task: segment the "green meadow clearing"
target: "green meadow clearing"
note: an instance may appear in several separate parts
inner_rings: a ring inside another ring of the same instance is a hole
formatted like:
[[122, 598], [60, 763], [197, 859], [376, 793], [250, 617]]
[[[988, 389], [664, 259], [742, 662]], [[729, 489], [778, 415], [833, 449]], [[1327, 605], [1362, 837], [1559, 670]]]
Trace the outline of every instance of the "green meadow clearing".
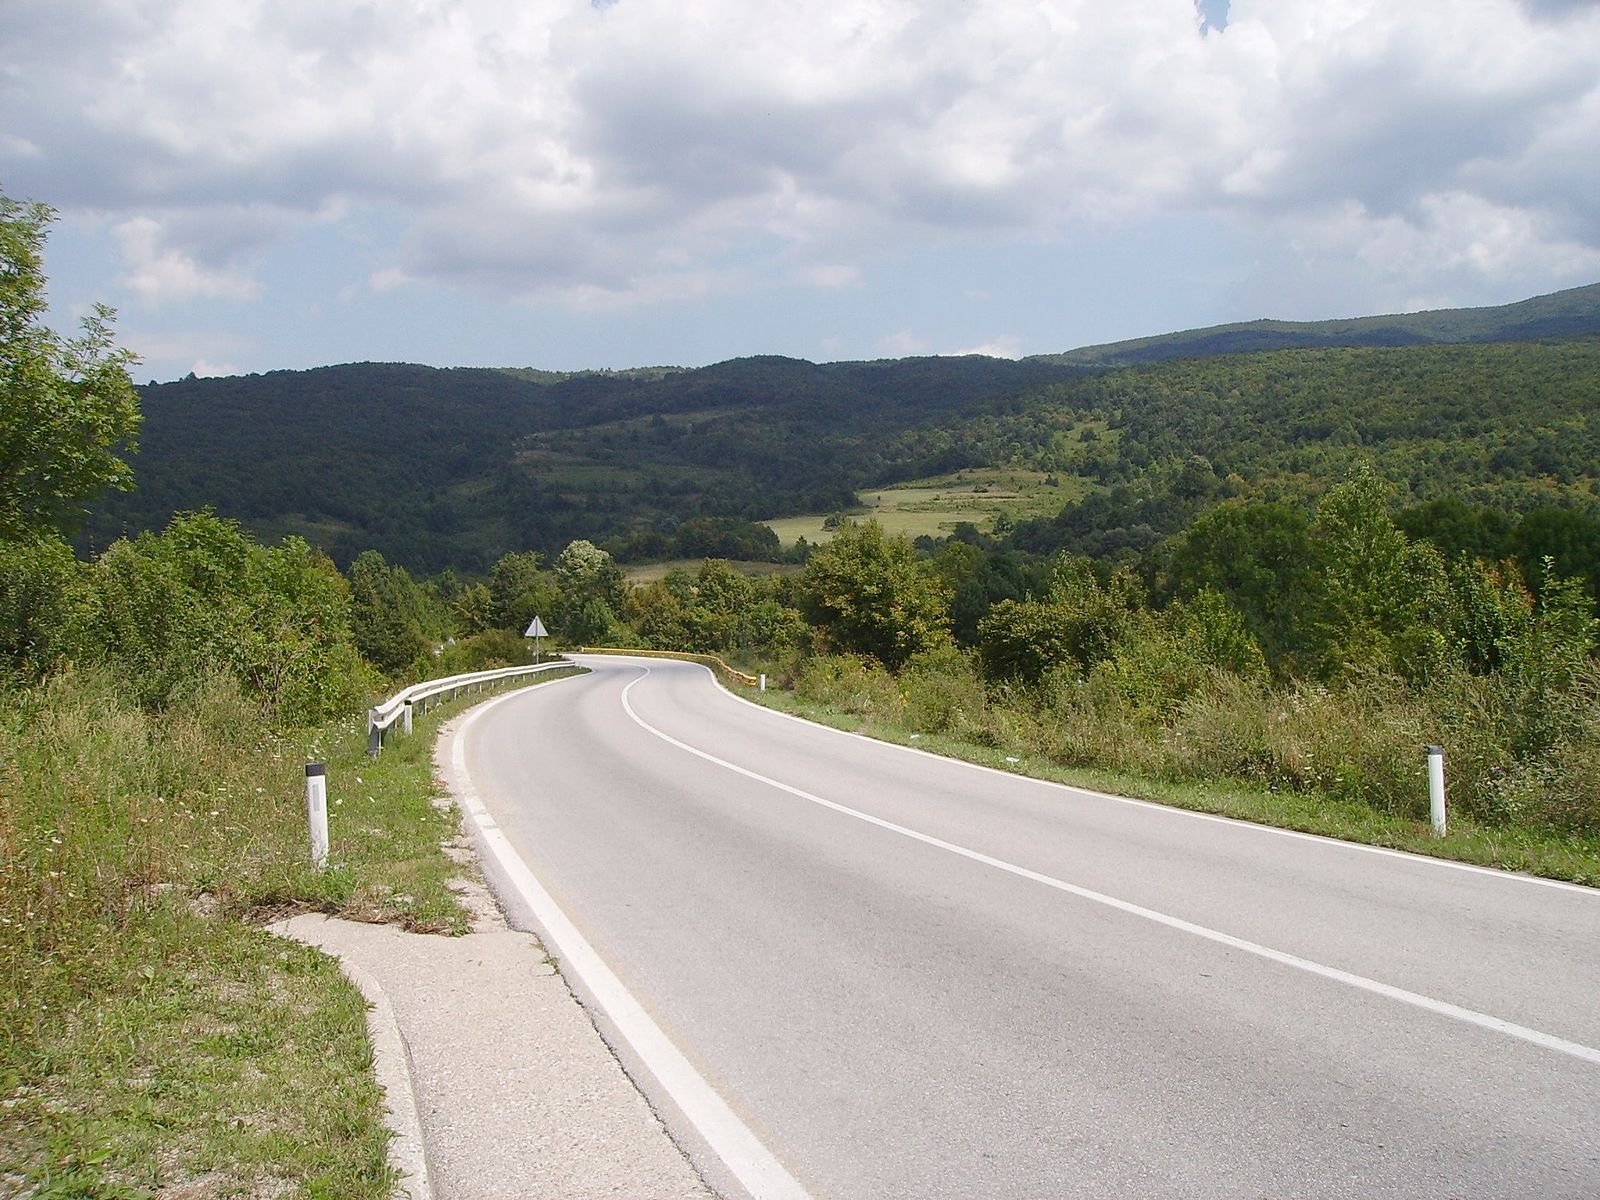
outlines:
[[[891, 535], [947, 537], [959, 522], [970, 522], [986, 533], [994, 533], [997, 517], [1011, 521], [1056, 513], [1067, 502], [1081, 498], [1089, 486], [1080, 479], [1062, 476], [1057, 484], [1045, 482], [1054, 477], [1045, 472], [1014, 468], [972, 468], [950, 474], [893, 484], [880, 489], [861, 491], [862, 507], [844, 514], [849, 517], [876, 519]], [[831, 514], [813, 514], [765, 521], [787, 546], [804, 537], [811, 543], [829, 541], [834, 532], [823, 524]]]

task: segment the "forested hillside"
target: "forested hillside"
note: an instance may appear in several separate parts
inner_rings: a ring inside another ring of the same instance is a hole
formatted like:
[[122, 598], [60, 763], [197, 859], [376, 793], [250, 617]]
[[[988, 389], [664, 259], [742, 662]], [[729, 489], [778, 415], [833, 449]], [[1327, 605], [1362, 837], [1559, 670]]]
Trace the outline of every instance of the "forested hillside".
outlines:
[[1595, 465], [1600, 462], [1600, 338], [1564, 342], [1393, 349], [1294, 351], [1177, 362], [1104, 374], [1041, 393], [1020, 411], [997, 417], [987, 435], [991, 451], [1014, 447], [1049, 468], [1087, 475], [1104, 488], [1052, 519], [1028, 523], [1015, 533], [1018, 546], [1039, 551], [1066, 549], [1099, 557], [1145, 549], [1187, 525], [1199, 512], [1232, 494], [1315, 492], [1364, 464], [1394, 485], [1401, 500], [1423, 501], [1449, 495], [1511, 514], [1546, 506], [1595, 511]]
[[1162, 360], [1268, 350], [1500, 342], [1600, 334], [1600, 283], [1541, 296], [1503, 306], [1432, 311], [1314, 322], [1296, 322], [1262, 319], [1081, 348], [1064, 354], [1040, 356], [1046, 360], [1066, 364], [1111, 366], [1137, 364]]
[[1013, 535], [1018, 548], [1113, 556], [1142, 551], [1229, 495], [1313, 494], [1365, 462], [1414, 502], [1451, 494], [1511, 515], [1546, 506], [1593, 512], [1600, 441], [1600, 337], [1543, 342], [1283, 351], [1174, 361], [1106, 371], [970, 357], [818, 365], [785, 358], [747, 358], [696, 370], [544, 377], [524, 372], [370, 364], [151, 386], [143, 390], [144, 425], [135, 492], [107, 497], [87, 527], [84, 542], [102, 547], [120, 533], [162, 527], [172, 512], [210, 505], [268, 538], [296, 532], [345, 563], [366, 548], [415, 570], [482, 570], [510, 549], [554, 552], [578, 536], [604, 543], [622, 557], [775, 556], [775, 539], [749, 522], [790, 513], [848, 510], [856, 489], [973, 466], [1016, 464], [1083, 479], [1089, 494], [1054, 517], [1025, 522]]
[[666, 529], [695, 517], [753, 518], [845, 507], [862, 484], [943, 468], [947, 454], [901, 436], [920, 425], [962, 421], [993, 403], [1075, 375], [1071, 368], [975, 357], [819, 365], [771, 357], [736, 360], [697, 370], [583, 374], [555, 377], [534, 372], [365, 364], [233, 378], [188, 380], [140, 389], [145, 422], [135, 492], [108, 498], [84, 530], [89, 547], [141, 529], [161, 528], [173, 511], [212, 506], [264, 536], [300, 533], [344, 563], [368, 548], [417, 569], [484, 568], [509, 549], [557, 550], [570, 539]]

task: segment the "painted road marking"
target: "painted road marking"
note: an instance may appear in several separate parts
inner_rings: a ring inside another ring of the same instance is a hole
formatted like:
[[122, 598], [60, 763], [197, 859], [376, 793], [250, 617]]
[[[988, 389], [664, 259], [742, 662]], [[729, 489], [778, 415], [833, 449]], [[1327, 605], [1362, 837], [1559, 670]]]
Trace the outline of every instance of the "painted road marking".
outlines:
[[1056, 878], [872, 815], [784, 783], [721, 758], [682, 741], [646, 722], [632, 707], [628, 693], [652, 672], [647, 665], [642, 675], [624, 687], [621, 698], [624, 711], [640, 728], [677, 748], [743, 776], [838, 813], [1030, 881], [1127, 914], [1320, 977], [1595, 1064], [1600, 1066], [1600, 1050], [1482, 1013], [1284, 952]]

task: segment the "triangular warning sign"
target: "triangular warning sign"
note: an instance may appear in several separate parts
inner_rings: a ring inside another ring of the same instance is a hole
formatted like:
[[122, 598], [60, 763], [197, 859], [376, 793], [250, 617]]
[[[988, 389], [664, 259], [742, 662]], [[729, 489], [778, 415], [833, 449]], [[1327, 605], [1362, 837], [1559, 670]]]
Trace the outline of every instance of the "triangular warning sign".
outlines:
[[526, 630], [524, 636], [538, 638], [549, 636], [548, 632], [539, 616], [535, 615]]

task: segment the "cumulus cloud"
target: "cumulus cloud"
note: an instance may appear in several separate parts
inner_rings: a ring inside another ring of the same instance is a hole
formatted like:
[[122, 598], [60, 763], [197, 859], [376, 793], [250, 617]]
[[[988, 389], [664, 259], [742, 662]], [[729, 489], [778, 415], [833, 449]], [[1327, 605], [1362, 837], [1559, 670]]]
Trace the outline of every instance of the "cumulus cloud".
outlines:
[[127, 269], [122, 282], [133, 291], [148, 300], [160, 302], [205, 298], [253, 299], [260, 293], [260, 285], [256, 280], [238, 270], [205, 266], [186, 250], [170, 243], [160, 222], [148, 217], [136, 217], [116, 225], [114, 229]]
[[866, 253], [980, 232], [1060, 239], [1161, 213], [1206, 212], [1282, 233], [1309, 256], [1348, 255], [1409, 287], [1460, 276], [1487, 279], [1590, 262], [1599, 243], [1600, 7], [1574, 0], [1209, 0], [1200, 9], [1179, 0], [870, 0], [824, 7], [791, 0], [551, 0], [534, 6], [463, 0], [377, 5], [364, 0], [9, 0], [0, 19], [0, 96], [11, 126], [0, 148], [34, 195], [116, 218], [134, 290], [158, 297], [255, 295], [249, 257], [297, 226], [373, 211], [397, 214], [403, 233], [369, 274], [373, 286], [438, 279], [502, 294], [562, 296], [591, 307], [695, 297], [777, 277], [821, 287], [850, 286]]
[[861, 285], [863, 278], [862, 270], [853, 264], [829, 263], [816, 265], [797, 270], [794, 274], [795, 281], [807, 286], [832, 290]]

